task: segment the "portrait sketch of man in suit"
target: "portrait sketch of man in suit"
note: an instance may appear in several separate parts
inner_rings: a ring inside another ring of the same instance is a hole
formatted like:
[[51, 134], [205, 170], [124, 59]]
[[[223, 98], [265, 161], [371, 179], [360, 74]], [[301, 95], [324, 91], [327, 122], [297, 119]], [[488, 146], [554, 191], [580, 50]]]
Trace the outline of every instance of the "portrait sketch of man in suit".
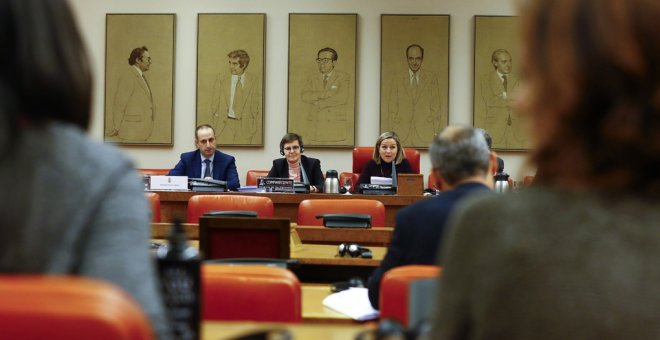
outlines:
[[486, 130], [492, 138], [492, 149], [497, 150], [525, 150], [529, 148], [529, 137], [527, 136], [526, 119], [516, 112], [514, 105], [519, 87], [519, 69], [516, 63], [516, 59], [519, 54], [517, 38], [520, 33], [519, 18], [504, 16], [475, 16], [474, 78], [473, 89], [474, 93], [473, 104], [473, 126]]
[[440, 104], [440, 92], [437, 74], [423, 69], [424, 49], [419, 44], [412, 44], [406, 48], [406, 57], [408, 68], [404, 74], [400, 74], [394, 78], [390, 87], [388, 108], [392, 126], [401, 139], [401, 143], [405, 146], [417, 146], [427, 144], [439, 130], [441, 125]]
[[174, 36], [176, 19], [175, 14], [106, 14], [105, 66], [105, 98], [104, 102], [103, 137], [105, 142], [129, 145], [173, 145], [173, 113], [175, 50]]
[[289, 59], [288, 76], [287, 131], [293, 131], [305, 137], [305, 147], [351, 147], [355, 145], [355, 84], [357, 65], [357, 14], [309, 14], [289, 13]]
[[338, 54], [333, 48], [327, 47], [318, 51], [316, 61], [319, 73], [309, 75], [301, 93], [302, 101], [313, 106], [307, 114], [307, 120], [312, 127], [313, 132], [309, 138], [316, 143], [341, 142], [346, 142], [346, 130], [347, 114], [346, 109], [351, 77], [346, 73], [335, 68], [338, 61]]
[[112, 128], [107, 134], [108, 137], [117, 137], [124, 141], [147, 141], [151, 135], [153, 129], [154, 117], [154, 109], [152, 93], [145, 74], [149, 70], [152, 60], [146, 46], [141, 46], [133, 49], [128, 59], [128, 63], [129, 67], [124, 70], [118, 81], [114, 95], [112, 113]]
[[265, 14], [236, 14], [232, 13], [214, 14], [198, 14], [197, 77], [197, 94], [196, 117], [197, 125], [209, 124], [215, 128], [217, 145], [253, 146], [264, 144], [264, 122], [265, 110], [264, 106], [265, 50], [265, 28], [266, 18]]
[[218, 134], [231, 141], [235, 144], [253, 144], [257, 138], [258, 125], [261, 121], [261, 81], [260, 77], [247, 71], [250, 61], [249, 54], [245, 50], [239, 49], [228, 53], [229, 72], [218, 73], [213, 87], [211, 103], [211, 109], [212, 125], [218, 129]]
[[381, 19], [380, 131], [396, 131], [403, 147], [423, 149], [429, 147], [436, 133], [446, 126], [448, 122], [449, 37], [450, 19], [448, 15], [402, 15], [382, 14]]
[[497, 49], [492, 52], [491, 58], [491, 62], [493, 66], [492, 70], [482, 75], [480, 80], [481, 98], [485, 107], [484, 124], [484, 129], [490, 133], [493, 139], [493, 144], [499, 146], [519, 148], [524, 146], [525, 141], [520, 124], [520, 117], [513, 109], [514, 96], [518, 86], [518, 78], [513, 72], [513, 61], [510, 53], [505, 49]]

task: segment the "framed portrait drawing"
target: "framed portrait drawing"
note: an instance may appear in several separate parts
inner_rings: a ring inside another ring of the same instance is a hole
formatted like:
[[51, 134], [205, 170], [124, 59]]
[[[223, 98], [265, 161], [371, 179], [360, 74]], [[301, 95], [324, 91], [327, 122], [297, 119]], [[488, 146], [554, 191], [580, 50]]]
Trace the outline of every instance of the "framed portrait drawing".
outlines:
[[450, 19], [449, 15], [397, 15], [383, 14], [381, 18], [381, 84], [380, 131], [395, 131], [399, 136], [404, 147], [419, 148], [428, 148], [436, 133], [448, 124], [449, 41]]
[[525, 150], [529, 148], [529, 139], [527, 135], [526, 122], [514, 109], [513, 104], [517, 94], [520, 79], [519, 74], [520, 68], [516, 62], [519, 56], [519, 18], [508, 16], [475, 16], [474, 77], [473, 120], [475, 126], [486, 130], [492, 137], [492, 148], [496, 150]]
[[173, 116], [175, 29], [175, 14], [106, 14], [105, 104], [104, 111], [104, 141], [128, 145], [173, 145]]
[[266, 27], [266, 14], [198, 14], [197, 84], [197, 109], [196, 118], [197, 124], [211, 124], [216, 132], [217, 143], [221, 145], [244, 146], [262, 146], [264, 137], [264, 91]]
[[357, 48], [357, 14], [304, 14], [290, 13], [289, 18], [289, 47], [288, 102], [287, 131], [302, 134], [306, 146], [339, 147], [351, 147], [355, 145], [355, 88]]

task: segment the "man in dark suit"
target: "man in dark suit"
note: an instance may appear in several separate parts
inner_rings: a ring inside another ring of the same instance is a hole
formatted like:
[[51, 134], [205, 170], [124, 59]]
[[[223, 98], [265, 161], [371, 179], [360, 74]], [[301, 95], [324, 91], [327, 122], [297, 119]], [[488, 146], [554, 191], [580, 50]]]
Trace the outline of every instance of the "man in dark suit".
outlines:
[[212, 179], [226, 181], [228, 189], [233, 190], [237, 189], [240, 185], [234, 157], [223, 153], [216, 149], [216, 140], [214, 128], [206, 123], [196, 128], [195, 137], [195, 145], [199, 148], [197, 150], [181, 154], [180, 160], [172, 170], [167, 174], [174, 176], [187, 176], [190, 178], [210, 178]]
[[435, 264], [445, 225], [456, 203], [467, 196], [481, 192], [487, 192], [493, 188], [493, 170], [497, 165], [496, 154], [489, 150], [483, 130], [470, 127], [456, 126], [448, 126], [434, 139], [429, 150], [434, 174], [442, 186], [449, 189], [436, 197], [418, 202], [401, 210], [396, 216], [396, 224], [388, 251], [379, 268], [374, 271], [368, 281], [369, 299], [374, 308], [379, 309], [379, 290], [382, 277], [387, 271], [395, 267], [413, 264]]
[[322, 192], [324, 178], [321, 169], [320, 160], [302, 155], [304, 151], [304, 145], [301, 136], [295, 133], [287, 133], [282, 139], [280, 143], [280, 153], [284, 158], [274, 159], [272, 167], [268, 174], [268, 177], [285, 178], [291, 178], [298, 182], [302, 182], [310, 185], [310, 192]]

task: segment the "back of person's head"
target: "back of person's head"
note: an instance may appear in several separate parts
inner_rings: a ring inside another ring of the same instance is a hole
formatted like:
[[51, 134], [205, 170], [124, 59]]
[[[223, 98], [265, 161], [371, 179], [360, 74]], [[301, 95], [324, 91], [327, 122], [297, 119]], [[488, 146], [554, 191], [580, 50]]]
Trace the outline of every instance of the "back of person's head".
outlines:
[[484, 176], [489, 175], [490, 156], [490, 152], [484, 136], [483, 130], [465, 126], [448, 126], [441, 131], [434, 139], [429, 150], [432, 166], [439, 171], [446, 182], [451, 185], [455, 185], [465, 179], [476, 176]]
[[384, 140], [389, 139], [393, 139], [397, 146], [397, 155], [395, 159], [395, 164], [400, 164], [405, 157], [405, 153], [398, 136], [394, 131], [386, 131], [381, 134], [378, 138], [376, 142], [372, 157], [377, 164], [381, 164], [381, 159], [379, 151], [381, 145]]
[[81, 38], [68, 3], [64, 0], [0, 0], [0, 121], [14, 134], [18, 125], [37, 124], [52, 120], [72, 123], [86, 129], [89, 123], [89, 114], [91, 95], [91, 71]]
[[606, 191], [659, 194], [660, 190], [660, 33], [657, 22], [660, 17], [660, 0], [533, 0], [523, 4], [523, 47], [522, 64], [526, 83], [521, 94], [520, 110], [529, 116], [536, 145], [534, 156], [538, 171], [535, 181], [564, 188], [587, 188]]

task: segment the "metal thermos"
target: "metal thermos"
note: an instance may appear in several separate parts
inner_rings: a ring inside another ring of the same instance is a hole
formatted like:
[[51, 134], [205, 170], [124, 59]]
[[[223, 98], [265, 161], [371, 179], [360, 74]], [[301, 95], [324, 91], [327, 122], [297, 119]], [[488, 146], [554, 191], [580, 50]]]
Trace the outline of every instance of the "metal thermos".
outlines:
[[506, 173], [502, 172], [498, 173], [494, 176], [495, 182], [495, 192], [500, 193], [506, 193], [510, 190], [508, 181], [509, 177], [508, 173]]
[[326, 176], [324, 184], [324, 193], [339, 193], [339, 187], [340, 187], [338, 178], [338, 174], [336, 170], [329, 170], [326, 172]]

